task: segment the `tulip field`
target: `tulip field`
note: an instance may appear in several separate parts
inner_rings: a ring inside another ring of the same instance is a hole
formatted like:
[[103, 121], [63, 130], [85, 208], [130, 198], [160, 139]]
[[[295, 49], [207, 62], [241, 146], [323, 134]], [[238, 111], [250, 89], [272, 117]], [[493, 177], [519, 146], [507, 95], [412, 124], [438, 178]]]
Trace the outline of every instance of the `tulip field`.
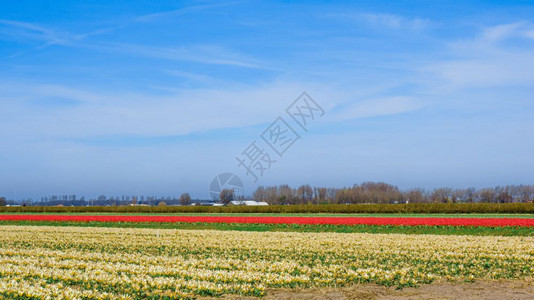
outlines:
[[[125, 228], [120, 226], [133, 223], [155, 224], [197, 222], [223, 224], [230, 222], [247, 223], [293, 224], [311, 226], [411, 226], [458, 227], [519, 228], [530, 230], [534, 227], [533, 218], [442, 218], [304, 217], [192, 216], [42, 215], [0, 215], [0, 299], [192, 299], [200, 297], [228, 295], [262, 297], [272, 289], [289, 288], [307, 289], [348, 287], [357, 284], [376, 284], [395, 288], [416, 287], [437, 281], [466, 282], [493, 280], [510, 280], [528, 282], [534, 280], [534, 235], [518, 236], [490, 236], [468, 235], [340, 233], [336, 232], [278, 232], [165, 229], [156, 227], [144, 228]], [[87, 222], [100, 222], [118, 224], [112, 227], [81, 226]]]
[[68, 222], [133, 222], [164, 223], [222, 223], [259, 224], [288, 224], [311, 225], [385, 225], [412, 226], [472, 226], [495, 227], [515, 226], [520, 227], [534, 227], [534, 218], [473, 218], [421, 217], [339, 217], [289, 217], [261, 216], [257, 217], [253, 216], [159, 216], [129, 215], [50, 215], [46, 214], [28, 215], [22, 215], [0, 215], [0, 221], [45, 221]]

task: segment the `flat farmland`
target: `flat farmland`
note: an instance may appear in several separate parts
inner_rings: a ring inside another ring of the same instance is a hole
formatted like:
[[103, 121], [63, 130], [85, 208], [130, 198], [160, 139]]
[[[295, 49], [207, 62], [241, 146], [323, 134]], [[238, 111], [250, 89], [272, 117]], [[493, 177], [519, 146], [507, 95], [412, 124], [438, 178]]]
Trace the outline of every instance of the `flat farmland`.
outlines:
[[[143, 214], [73, 213], [57, 214], [35, 213], [2, 213], [0, 219], [0, 299], [191, 299], [209, 297], [287, 299], [314, 298], [378, 298], [419, 296], [431, 298], [449, 293], [453, 298], [494, 296], [504, 298], [522, 296], [529, 298], [534, 295], [531, 287], [534, 276], [534, 217], [530, 214], [235, 214]], [[473, 293], [483, 285], [488, 293]]]
[[456, 282], [507, 279], [525, 282], [532, 279], [534, 260], [534, 237], [406, 235], [402, 234], [269, 232], [253, 232], [135, 228], [112, 228], [41, 226], [0, 226], [0, 249], [1, 269], [0, 294], [9, 299], [145, 299], [172, 299], [230, 295], [261, 297], [270, 289], [284, 288], [297, 289], [350, 287], [355, 284], [374, 284], [398, 288], [418, 286], [441, 280]]
[[193, 229], [251, 231], [321, 232], [362, 233], [393, 233], [416, 234], [458, 235], [528, 236], [534, 236], [534, 216], [529, 214], [417, 214], [301, 214], [148, 214], [73, 213], [59, 214], [33, 213], [2, 213], [0, 217], [0, 225], [55, 226], [114, 227], [169, 229]]

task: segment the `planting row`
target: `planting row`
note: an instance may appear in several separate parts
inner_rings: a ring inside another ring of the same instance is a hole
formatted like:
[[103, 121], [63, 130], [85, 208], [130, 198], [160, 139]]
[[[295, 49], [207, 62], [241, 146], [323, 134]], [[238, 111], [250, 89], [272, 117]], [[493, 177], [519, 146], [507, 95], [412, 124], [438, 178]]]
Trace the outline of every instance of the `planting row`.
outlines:
[[388, 234], [299, 233], [283, 232], [256, 232], [137, 229], [115, 228], [0, 226], [0, 298], [19, 299], [45, 298], [62, 299], [109, 299], [192, 298], [203, 295], [215, 296], [229, 294], [262, 296], [266, 288], [343, 286], [358, 283], [373, 283], [403, 287], [429, 283], [440, 278], [464, 281], [505, 278], [521, 280], [534, 277], [534, 237], [417, 236]]
[[311, 225], [380, 225], [407, 226], [458, 226], [505, 227], [509, 226], [518, 227], [534, 227], [534, 218], [424, 218], [401, 217], [399, 218], [387, 217], [267, 217], [261, 216], [257, 217], [251, 216], [143, 216], [139, 215], [135, 216], [119, 215], [0, 215], [0, 221], [53, 221], [76, 222], [128, 222], [191, 223], [228, 223], [251, 224], [288, 224]]
[[444, 214], [463, 213], [523, 213], [534, 214], [534, 203], [460, 203], [456, 204], [452, 203], [410, 203], [408, 204], [350, 204], [306, 205], [280, 205], [258, 206], [198, 206], [81, 206], [73, 207], [67, 206], [63, 207], [53, 206], [20, 206], [14, 207], [0, 206], [0, 212], [55, 212], [59, 213], [68, 212], [74, 213], [79, 212], [99, 212], [122, 213], [440, 213]]

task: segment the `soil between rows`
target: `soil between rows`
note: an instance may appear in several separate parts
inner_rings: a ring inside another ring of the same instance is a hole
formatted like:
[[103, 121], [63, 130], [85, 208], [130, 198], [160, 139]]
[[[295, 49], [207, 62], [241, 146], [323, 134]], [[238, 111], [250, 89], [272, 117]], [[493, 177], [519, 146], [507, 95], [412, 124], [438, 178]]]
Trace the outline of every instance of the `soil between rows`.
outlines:
[[[529, 280], [504, 280], [478, 281], [471, 283], [462, 283], [442, 281], [438, 281], [431, 284], [423, 285], [416, 288], [405, 288], [401, 290], [392, 287], [388, 287], [371, 284], [365, 284], [355, 285], [351, 287], [337, 288], [295, 289], [269, 289], [266, 296], [262, 298], [247, 297], [243, 297], [232, 295], [226, 295], [220, 299], [243, 299], [250, 300], [254, 299], [277, 300], [294, 300], [298, 299], [311, 300], [317, 300], [372, 299], [385, 299], [389, 300], [412, 299], [485, 299], [492, 300], [515, 299], [534, 299], [534, 278]], [[214, 298], [198, 298], [205, 300]]]

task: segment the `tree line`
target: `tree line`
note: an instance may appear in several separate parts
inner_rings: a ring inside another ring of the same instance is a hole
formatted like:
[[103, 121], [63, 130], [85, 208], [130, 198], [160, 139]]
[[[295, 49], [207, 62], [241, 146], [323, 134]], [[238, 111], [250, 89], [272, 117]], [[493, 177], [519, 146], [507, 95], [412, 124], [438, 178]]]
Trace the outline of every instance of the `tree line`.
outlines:
[[[77, 200], [73, 196], [69, 199], [65, 197], [63, 200], [56, 198], [56, 200], [43, 200], [39, 202], [34, 202], [22, 201], [17, 203], [18, 205], [27, 206], [55, 206], [59, 205], [70, 206], [114, 206], [137, 205], [190, 205], [193, 201], [189, 193], [182, 193], [179, 198], [167, 198], [147, 197], [140, 201], [138, 196], [127, 197], [127, 200], [122, 200], [118, 197], [112, 197], [108, 198], [102, 195], [95, 199], [86, 200], [82, 197]], [[0, 206], [6, 206], [8, 203], [5, 197], [0, 197]]]
[[[297, 188], [293, 188], [286, 184], [275, 186], [259, 186], [252, 195], [252, 200], [266, 202], [272, 205], [295, 204], [383, 204], [406, 203], [525, 203], [534, 202], [534, 185], [511, 185], [477, 189], [473, 188], [455, 189], [446, 187], [429, 190], [419, 189], [419, 188], [402, 191], [396, 186], [382, 182], [365, 182], [360, 184], [356, 184], [351, 187], [338, 188], [324, 187], [313, 187], [308, 184], [302, 185]], [[130, 201], [118, 201], [114, 199], [90, 200], [52, 201], [32, 203], [32, 206], [51, 206], [55, 205], [76, 206], [116, 206], [134, 204], [161, 205], [188, 205], [195, 202], [188, 193], [183, 193], [178, 199], [162, 199], [158, 201], [138, 201], [136, 196]], [[235, 195], [233, 190], [225, 189], [219, 193], [220, 202], [226, 204], [233, 200], [244, 200], [244, 197]], [[0, 206], [5, 206], [7, 202], [5, 197], [0, 197]]]
[[270, 186], [259, 186], [252, 195], [254, 201], [264, 201], [272, 205], [289, 204], [364, 204], [422, 203], [510, 203], [514, 202], [521, 203], [534, 202], [534, 185], [511, 185], [480, 189], [470, 188], [463, 189], [443, 188], [437, 188], [430, 191], [418, 188], [402, 191], [396, 186], [382, 182], [365, 182], [360, 184], [356, 184], [351, 187], [340, 188], [320, 187], [313, 187], [308, 184], [302, 185], [297, 188], [292, 188], [288, 185]]

